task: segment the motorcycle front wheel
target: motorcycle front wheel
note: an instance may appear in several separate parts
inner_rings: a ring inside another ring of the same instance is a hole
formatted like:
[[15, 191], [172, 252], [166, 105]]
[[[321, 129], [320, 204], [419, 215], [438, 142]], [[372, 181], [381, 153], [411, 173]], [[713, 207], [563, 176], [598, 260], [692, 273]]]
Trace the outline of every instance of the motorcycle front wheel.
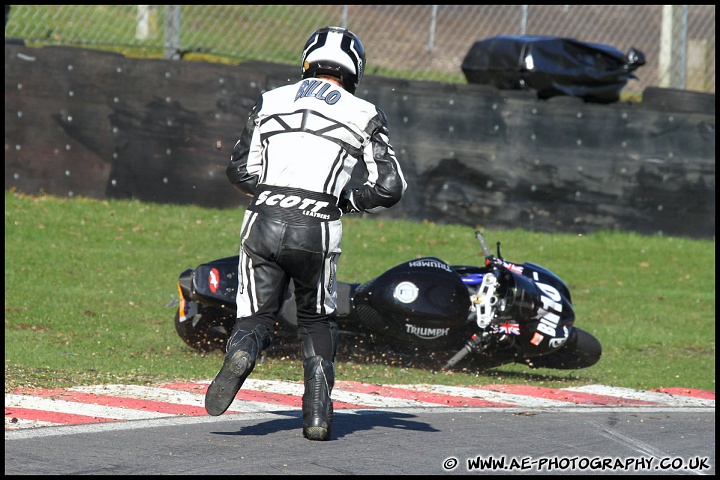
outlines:
[[547, 368], [565, 370], [587, 368], [596, 364], [600, 359], [602, 352], [600, 341], [590, 333], [576, 327], [573, 327], [570, 337], [564, 346], [558, 350], [550, 354], [525, 360], [531, 368]]

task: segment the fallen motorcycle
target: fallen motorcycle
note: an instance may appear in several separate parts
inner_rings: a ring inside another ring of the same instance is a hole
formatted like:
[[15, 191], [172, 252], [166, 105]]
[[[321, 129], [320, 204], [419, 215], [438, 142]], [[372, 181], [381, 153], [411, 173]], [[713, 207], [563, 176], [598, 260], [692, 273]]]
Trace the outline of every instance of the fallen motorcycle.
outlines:
[[[575, 326], [575, 316], [569, 288], [556, 274], [541, 266], [528, 262], [517, 264], [506, 261], [501, 255], [499, 242], [496, 256], [491, 252], [480, 232], [475, 234], [485, 256], [485, 266], [451, 265], [436, 257], [425, 257], [407, 261], [364, 283], [338, 282], [337, 322], [341, 333], [346, 336], [365, 337], [369, 346], [381, 343], [408, 356], [429, 355], [439, 358], [443, 369], [451, 369], [468, 357], [475, 368], [492, 368], [511, 363], [525, 364], [532, 368], [579, 369], [590, 367], [599, 361], [602, 351], [601, 344], [592, 334]], [[235, 322], [238, 255], [208, 262], [182, 272], [178, 280], [179, 297], [174, 322], [177, 333], [187, 345], [204, 352], [223, 348]], [[288, 291], [279, 318], [277, 332], [291, 337], [296, 332], [297, 320], [292, 286]]]

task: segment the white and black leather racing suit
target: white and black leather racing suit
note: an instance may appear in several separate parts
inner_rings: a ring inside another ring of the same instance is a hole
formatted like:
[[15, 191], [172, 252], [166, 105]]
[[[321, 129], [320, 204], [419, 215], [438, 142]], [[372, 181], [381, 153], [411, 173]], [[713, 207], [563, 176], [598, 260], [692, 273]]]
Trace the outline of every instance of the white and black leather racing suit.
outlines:
[[[386, 115], [374, 105], [323, 79], [309, 78], [263, 93], [254, 106], [240, 138], [234, 147], [227, 170], [228, 179], [240, 191], [254, 196], [242, 221], [236, 330], [250, 331], [260, 325], [272, 332], [291, 278], [297, 303], [298, 331], [305, 357], [318, 355], [328, 362], [334, 362], [337, 344], [337, 327], [334, 321], [337, 301], [336, 272], [342, 236], [342, 213], [376, 212], [394, 205], [400, 200], [407, 186], [389, 139]], [[359, 160], [365, 163], [368, 175], [364, 184], [356, 189], [345, 189]], [[267, 348], [270, 340], [266, 339], [263, 346]]]

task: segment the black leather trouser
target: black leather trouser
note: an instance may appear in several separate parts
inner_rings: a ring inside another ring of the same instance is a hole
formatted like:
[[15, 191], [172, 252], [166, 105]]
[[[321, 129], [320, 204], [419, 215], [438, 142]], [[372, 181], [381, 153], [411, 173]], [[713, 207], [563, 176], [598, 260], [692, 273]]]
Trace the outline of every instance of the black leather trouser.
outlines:
[[302, 341], [304, 358], [319, 354], [327, 362], [334, 362], [337, 345], [337, 328], [334, 319], [337, 306], [336, 271], [342, 233], [342, 226], [339, 220], [300, 225], [289, 223], [248, 210], [243, 221], [239, 271], [239, 283], [237, 299], [238, 317], [236, 328], [247, 331], [262, 323], [272, 332], [291, 279], [294, 284], [294, 293], [297, 305], [298, 332]]

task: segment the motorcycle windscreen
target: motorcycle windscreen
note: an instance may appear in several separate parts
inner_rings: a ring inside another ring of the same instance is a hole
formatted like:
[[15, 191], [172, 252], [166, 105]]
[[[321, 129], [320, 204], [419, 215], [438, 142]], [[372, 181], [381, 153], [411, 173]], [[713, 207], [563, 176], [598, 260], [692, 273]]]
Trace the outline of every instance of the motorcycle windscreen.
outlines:
[[434, 257], [426, 257], [406, 262], [395, 267], [369, 282], [360, 286], [354, 296], [354, 306], [362, 322], [368, 327], [380, 333], [397, 336], [406, 341], [444, 342], [455, 328], [460, 327], [467, 322], [471, 305], [468, 290], [462, 280], [446, 262]]

